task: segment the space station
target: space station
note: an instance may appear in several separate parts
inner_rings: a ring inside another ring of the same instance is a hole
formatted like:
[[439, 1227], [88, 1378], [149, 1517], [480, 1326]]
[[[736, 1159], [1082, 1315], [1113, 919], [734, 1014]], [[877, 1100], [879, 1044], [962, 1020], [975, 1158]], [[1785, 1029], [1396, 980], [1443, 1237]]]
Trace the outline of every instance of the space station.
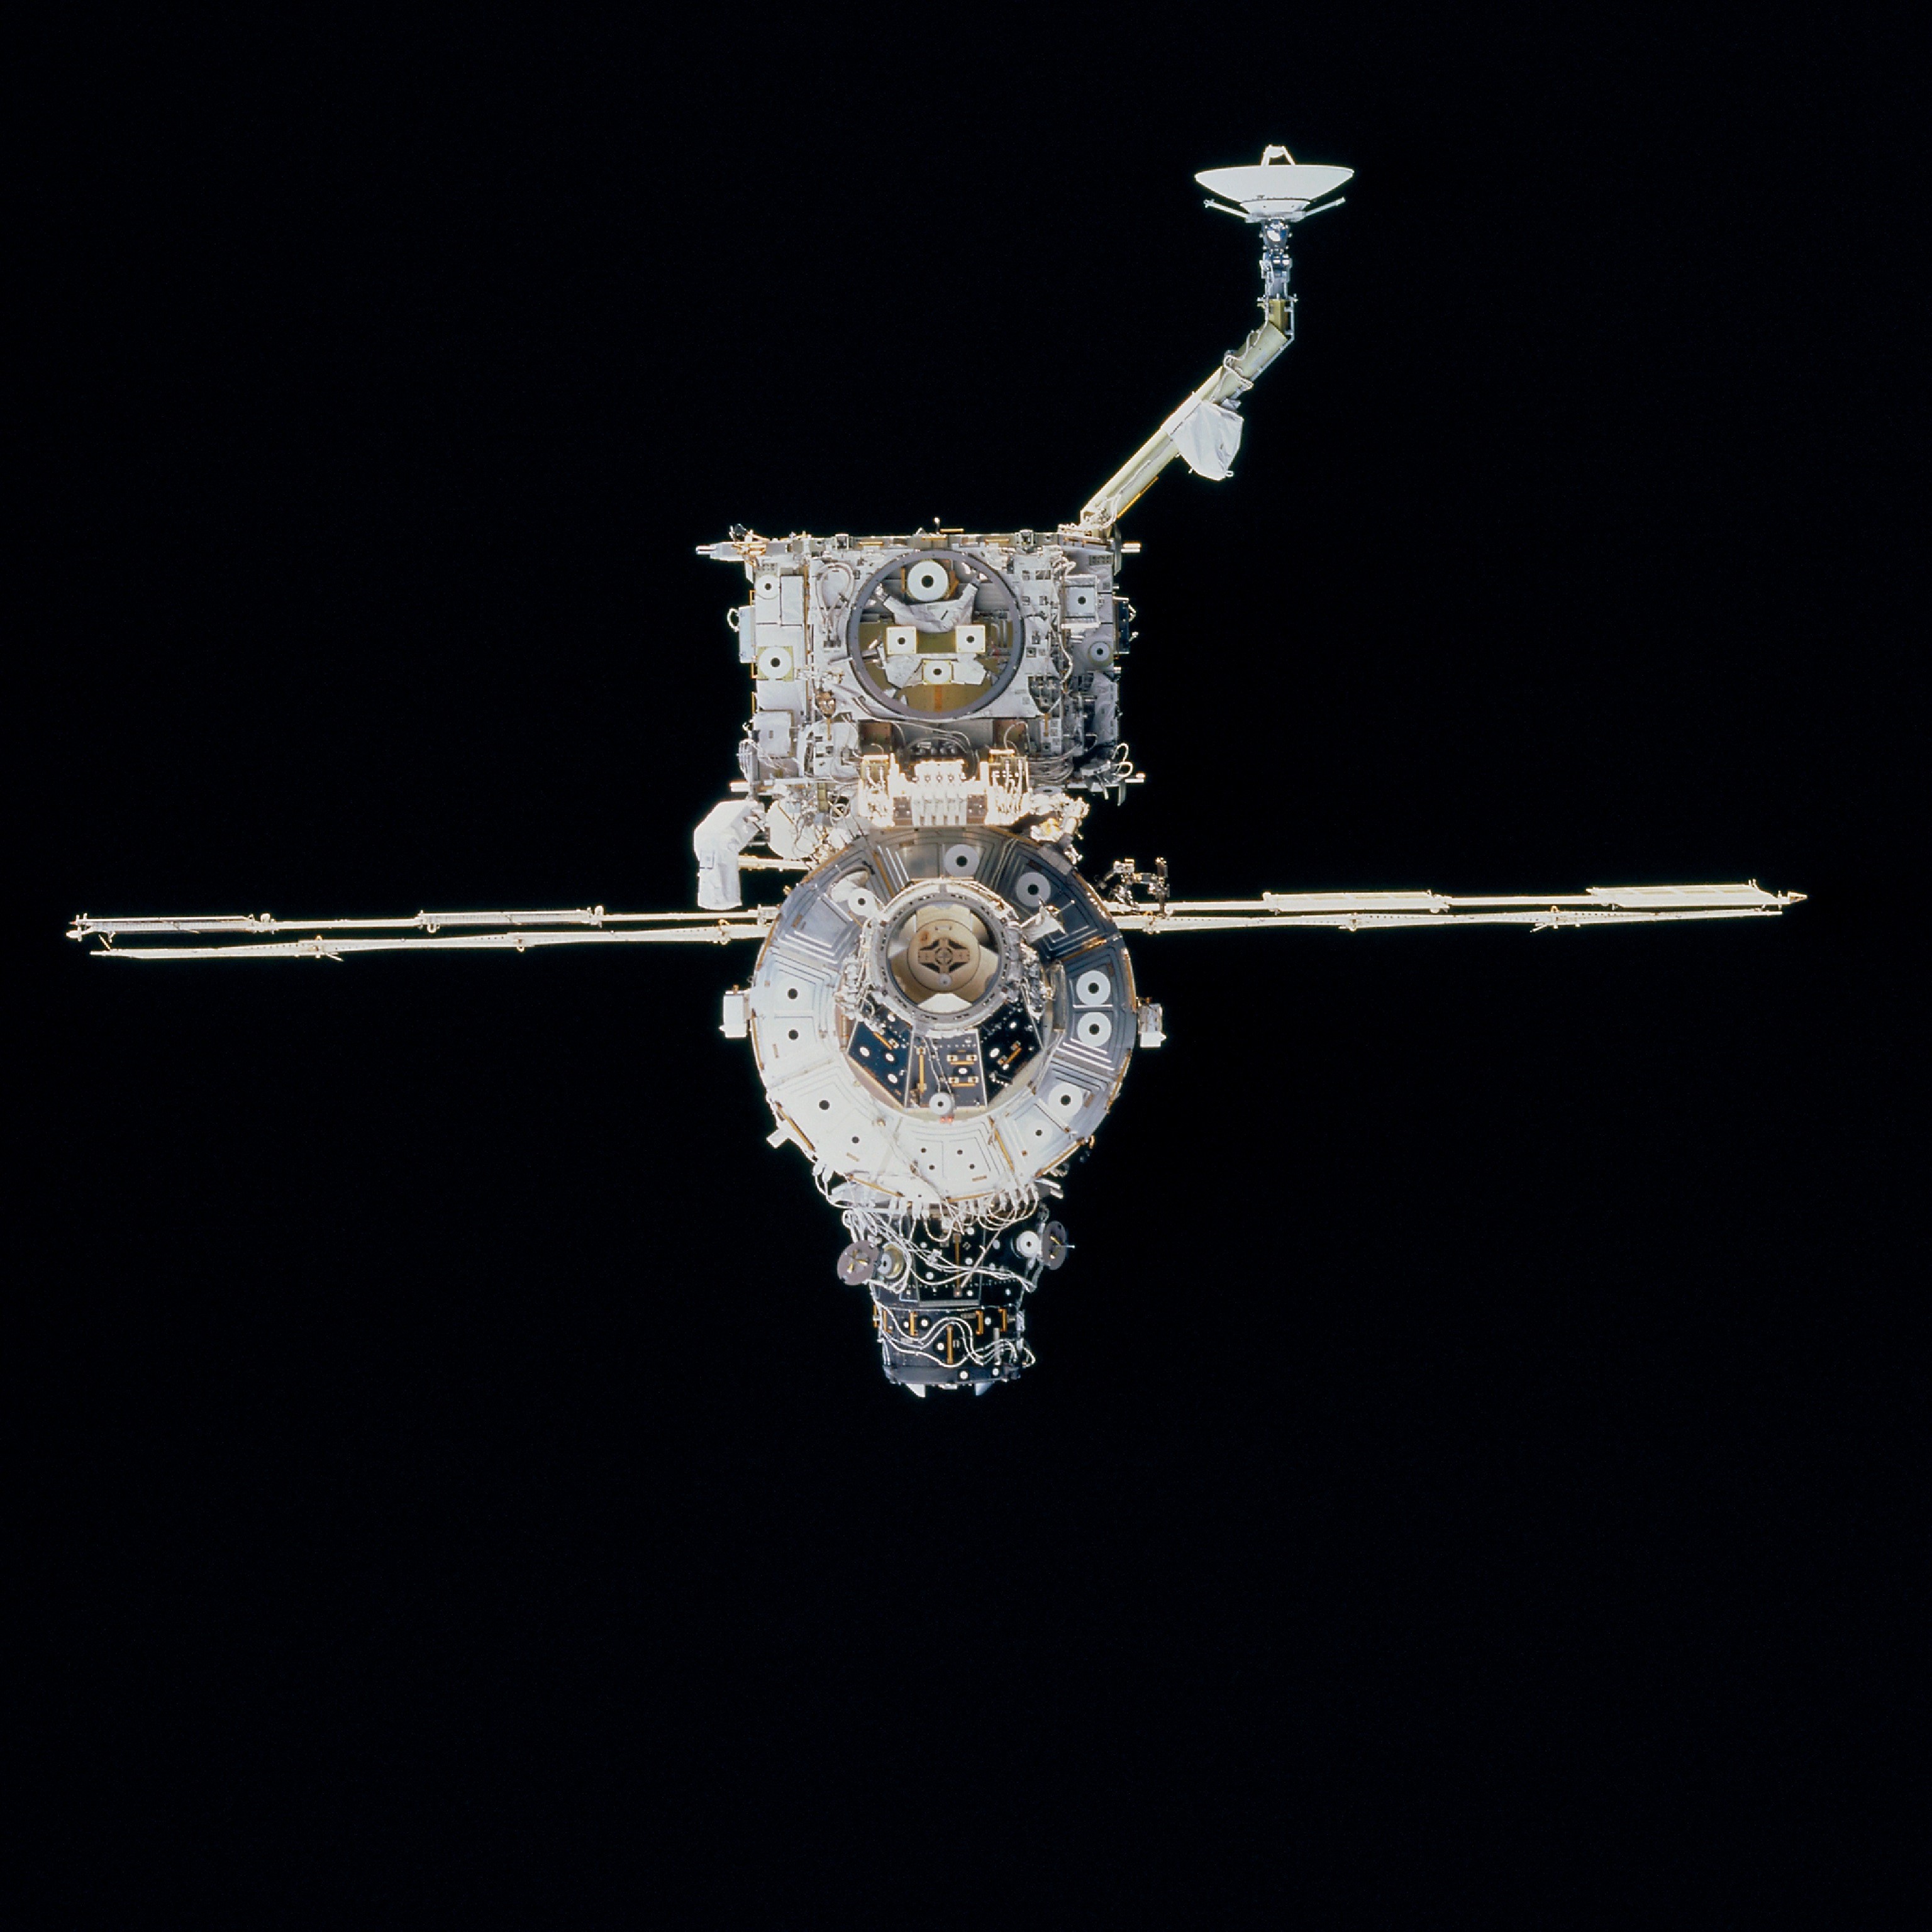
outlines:
[[[256, 914], [76, 919], [69, 934], [104, 959], [338, 961], [360, 952], [620, 944], [748, 945], [754, 963], [723, 1003], [722, 1031], [748, 1046], [772, 1114], [772, 1145], [802, 1156], [847, 1237], [826, 1269], [869, 1315], [886, 1376], [913, 1392], [986, 1390], [1029, 1368], [1028, 1300], [1074, 1251], [1062, 1204], [1070, 1177], [1119, 1096], [1135, 1050], [1163, 1045], [1163, 1010], [1141, 993], [1128, 938], [1304, 927], [1350, 932], [1509, 924], [1532, 929], [1776, 916], [1803, 897], [1744, 883], [1468, 898], [1428, 892], [1273, 892], [1244, 901], [1173, 897], [1166, 862], [1124, 860], [1090, 880], [1079, 844], [1089, 815], [1142, 782], [1123, 733], [1122, 682], [1137, 628], [1122, 576], [1138, 547], [1120, 535], [1130, 508], [1174, 463], [1210, 482], [1228, 480], [1242, 444], [1244, 398], [1295, 339], [1290, 245], [1301, 223], [1342, 206], [1351, 169], [1306, 164], [1273, 146], [1255, 164], [1200, 173], [1209, 208], [1257, 232], [1261, 285], [1256, 325], [1070, 520], [1050, 527], [766, 536], [739, 526], [698, 554], [741, 572], [743, 593], [724, 613], [751, 703], [732, 778], [695, 829], [696, 910], [473, 911], [325, 922]], [[747, 874], [784, 874], [782, 896], [760, 901]]]

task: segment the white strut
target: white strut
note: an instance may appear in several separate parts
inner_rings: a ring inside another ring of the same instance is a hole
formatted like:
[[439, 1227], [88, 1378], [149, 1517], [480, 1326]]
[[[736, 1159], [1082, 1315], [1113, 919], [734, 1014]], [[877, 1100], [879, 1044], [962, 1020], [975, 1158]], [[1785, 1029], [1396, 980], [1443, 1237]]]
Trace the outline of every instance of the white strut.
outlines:
[[[776, 907], [749, 908], [728, 919], [702, 912], [609, 914], [601, 907], [567, 910], [419, 913], [412, 918], [317, 921], [278, 920], [272, 915], [192, 915], [100, 919], [79, 915], [67, 934], [72, 940], [98, 939], [102, 943], [92, 956], [115, 958], [176, 959], [246, 957], [340, 958], [349, 952], [426, 950], [527, 950], [549, 946], [610, 944], [724, 943], [765, 937], [776, 916]], [[221, 945], [116, 945], [117, 938], [168, 939], [177, 935], [218, 935], [239, 941]], [[269, 935], [293, 933], [305, 937], [278, 939]]]
[[1630, 922], [1774, 916], [1805, 898], [1802, 892], [1772, 893], [1749, 883], [1705, 886], [1594, 887], [1577, 895], [1457, 897], [1428, 892], [1264, 893], [1258, 900], [1172, 901], [1132, 907], [1109, 904], [1109, 914], [1123, 930], [1151, 934], [1255, 928], [1324, 927], [1351, 932], [1394, 927], [1446, 927], [1503, 922], [1545, 929]]

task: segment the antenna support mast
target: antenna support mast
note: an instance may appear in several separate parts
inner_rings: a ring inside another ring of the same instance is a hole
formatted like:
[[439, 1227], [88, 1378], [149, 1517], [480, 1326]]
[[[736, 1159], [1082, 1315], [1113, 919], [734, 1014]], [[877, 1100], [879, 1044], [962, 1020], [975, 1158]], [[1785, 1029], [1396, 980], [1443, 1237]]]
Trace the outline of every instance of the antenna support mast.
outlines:
[[1340, 200], [1310, 205], [1352, 178], [1351, 169], [1296, 164], [1285, 146], [1269, 146], [1256, 166], [1206, 171], [1196, 177], [1203, 186], [1239, 205], [1211, 199], [1205, 205], [1262, 228], [1262, 320], [1239, 349], [1225, 356], [1219, 368], [1197, 388], [1084, 506], [1076, 527], [1082, 535], [1105, 536], [1177, 456], [1198, 475], [1216, 482], [1228, 476], [1241, 436], [1240, 399], [1294, 338], [1294, 298], [1289, 292], [1291, 228], [1301, 220], [1342, 204]]

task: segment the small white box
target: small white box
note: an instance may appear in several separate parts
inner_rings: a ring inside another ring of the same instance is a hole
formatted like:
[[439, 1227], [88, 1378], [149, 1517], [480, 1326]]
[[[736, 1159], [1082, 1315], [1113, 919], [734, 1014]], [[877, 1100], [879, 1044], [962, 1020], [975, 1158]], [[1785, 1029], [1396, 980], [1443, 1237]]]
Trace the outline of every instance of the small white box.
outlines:
[[886, 654], [889, 656], [902, 656], [915, 654], [917, 650], [918, 633], [915, 627], [909, 626], [892, 626], [888, 627], [886, 634]]

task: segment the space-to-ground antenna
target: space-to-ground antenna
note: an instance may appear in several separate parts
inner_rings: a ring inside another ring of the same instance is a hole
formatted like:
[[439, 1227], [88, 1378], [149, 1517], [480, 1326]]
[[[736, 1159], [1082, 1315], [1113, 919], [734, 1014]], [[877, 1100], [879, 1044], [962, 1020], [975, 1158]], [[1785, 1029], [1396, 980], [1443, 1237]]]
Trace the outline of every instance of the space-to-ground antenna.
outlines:
[[1342, 203], [1320, 200], [1353, 178], [1352, 169], [1297, 163], [1285, 146], [1270, 146], [1256, 164], [1204, 171], [1195, 178], [1222, 200], [1210, 200], [1205, 206], [1262, 227], [1262, 321], [1239, 350], [1224, 356], [1221, 364], [1083, 508], [1077, 526], [1084, 532], [1106, 534], [1177, 455], [1198, 476], [1216, 482], [1228, 476], [1242, 435], [1240, 400], [1261, 374], [1294, 339], [1295, 298], [1290, 292], [1289, 232], [1296, 223]]
[[1311, 206], [1353, 178], [1353, 170], [1345, 167], [1297, 163], [1285, 146], [1266, 147], [1258, 164], [1202, 171], [1195, 179], [1220, 200], [1210, 200], [1205, 206], [1258, 224], [1291, 224], [1341, 204], [1340, 200], [1318, 208]]

